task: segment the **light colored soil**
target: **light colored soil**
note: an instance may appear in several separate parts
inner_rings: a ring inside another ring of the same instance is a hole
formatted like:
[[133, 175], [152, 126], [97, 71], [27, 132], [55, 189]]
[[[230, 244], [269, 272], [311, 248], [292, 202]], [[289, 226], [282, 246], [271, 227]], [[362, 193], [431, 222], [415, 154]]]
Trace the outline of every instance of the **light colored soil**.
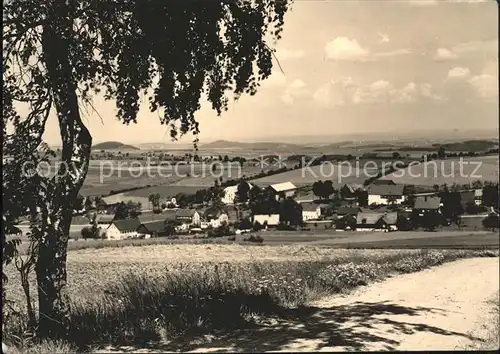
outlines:
[[[207, 336], [205, 343], [166, 343], [151, 349], [134, 350], [134, 352], [211, 352], [310, 351], [449, 350], [469, 348], [473, 345], [488, 340], [486, 331], [480, 329], [488, 312], [489, 302], [499, 290], [499, 258], [478, 258], [457, 261], [417, 273], [397, 276], [382, 282], [361, 288], [349, 295], [324, 298], [305, 309], [291, 311], [289, 319], [269, 319], [256, 328], [218, 336]], [[121, 348], [122, 352], [132, 348]], [[111, 348], [105, 350], [110, 353]]]

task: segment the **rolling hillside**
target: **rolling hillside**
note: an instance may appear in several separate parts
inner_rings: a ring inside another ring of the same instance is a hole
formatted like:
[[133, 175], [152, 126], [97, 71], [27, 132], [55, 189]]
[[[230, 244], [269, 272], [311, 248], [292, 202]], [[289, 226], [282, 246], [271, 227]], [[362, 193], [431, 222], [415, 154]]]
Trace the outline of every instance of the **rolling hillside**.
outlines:
[[307, 146], [303, 145], [294, 144], [275, 142], [263, 142], [247, 143], [237, 142], [222, 140], [218, 140], [213, 142], [201, 145], [201, 149], [232, 149], [267, 150], [279, 150], [302, 149]]
[[114, 141], [107, 141], [109, 142], [105, 142], [99, 143], [97, 144], [92, 147], [93, 150], [138, 150], [140, 149], [136, 147], [131, 145], [127, 145], [120, 142]]

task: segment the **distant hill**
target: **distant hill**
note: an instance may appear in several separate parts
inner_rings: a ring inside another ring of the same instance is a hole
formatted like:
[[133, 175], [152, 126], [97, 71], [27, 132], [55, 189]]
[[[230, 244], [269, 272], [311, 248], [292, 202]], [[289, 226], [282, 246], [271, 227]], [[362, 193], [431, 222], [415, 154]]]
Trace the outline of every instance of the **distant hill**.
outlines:
[[112, 141], [107, 141], [109, 142], [105, 142], [99, 143], [93, 146], [92, 149], [97, 150], [140, 150], [140, 149], [136, 147], [131, 145], [127, 145], [120, 142]]
[[433, 144], [433, 146], [437, 147], [441, 145], [447, 150], [454, 151], [464, 151], [479, 152], [494, 148], [498, 148], [498, 143], [493, 141], [483, 140], [469, 140], [467, 141], [444, 144]]
[[257, 142], [249, 143], [235, 142], [223, 140], [218, 140], [213, 142], [201, 145], [200, 148], [203, 149], [239, 149], [262, 150], [285, 150], [302, 149], [308, 146], [303, 145], [275, 142]]

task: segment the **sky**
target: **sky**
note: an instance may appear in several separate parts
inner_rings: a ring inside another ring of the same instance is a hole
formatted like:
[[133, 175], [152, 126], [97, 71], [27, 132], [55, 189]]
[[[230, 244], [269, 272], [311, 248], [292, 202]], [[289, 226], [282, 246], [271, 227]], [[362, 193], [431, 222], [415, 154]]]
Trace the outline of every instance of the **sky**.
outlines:
[[[221, 139], [230, 140], [264, 140], [268, 137], [307, 135], [337, 135], [360, 133], [418, 130], [487, 129], [498, 132], [498, 4], [493, 0], [424, 0], [420, 1], [398, 0], [331, 1], [309, 0], [296, 0], [285, 17], [283, 37], [276, 46], [276, 55], [285, 74], [274, 64], [272, 76], [266, 80], [255, 96], [243, 96], [219, 117], [204, 100], [196, 117], [200, 123], [200, 141], [205, 142]], [[157, 113], [150, 113], [146, 99], [139, 113], [138, 123], [127, 126], [117, 120], [114, 102], [105, 102], [102, 97], [96, 97], [93, 103], [103, 120], [96, 113], [85, 114], [85, 120], [93, 136], [94, 143], [113, 140], [127, 143], [170, 142], [168, 127], [160, 125]], [[55, 116], [49, 119], [44, 138], [50, 144], [60, 144], [59, 129]], [[194, 138], [189, 135], [178, 142], [189, 142]]]

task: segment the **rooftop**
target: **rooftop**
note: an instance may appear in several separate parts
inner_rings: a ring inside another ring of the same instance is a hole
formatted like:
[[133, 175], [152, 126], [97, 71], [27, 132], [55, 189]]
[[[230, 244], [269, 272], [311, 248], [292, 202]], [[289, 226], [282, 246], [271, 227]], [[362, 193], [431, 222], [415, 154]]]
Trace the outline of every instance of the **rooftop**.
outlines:
[[270, 186], [273, 189], [277, 192], [287, 191], [297, 189], [297, 188], [293, 183], [289, 182], [284, 182], [282, 183], [274, 184]]
[[387, 185], [373, 184], [368, 186], [368, 194], [371, 195], [392, 196], [401, 196], [403, 195], [404, 185]]
[[379, 220], [385, 216], [384, 213], [370, 212], [361, 212], [357, 214], [356, 223], [359, 225], [365, 224], [368, 225], [372, 225], [376, 224]]
[[140, 220], [137, 218], [132, 218], [134, 219], [116, 220], [113, 223], [117, 229], [121, 232], [127, 232], [136, 231], [137, 229], [141, 224]]
[[441, 201], [441, 198], [436, 196], [419, 196], [415, 198], [414, 209], [439, 209]]

